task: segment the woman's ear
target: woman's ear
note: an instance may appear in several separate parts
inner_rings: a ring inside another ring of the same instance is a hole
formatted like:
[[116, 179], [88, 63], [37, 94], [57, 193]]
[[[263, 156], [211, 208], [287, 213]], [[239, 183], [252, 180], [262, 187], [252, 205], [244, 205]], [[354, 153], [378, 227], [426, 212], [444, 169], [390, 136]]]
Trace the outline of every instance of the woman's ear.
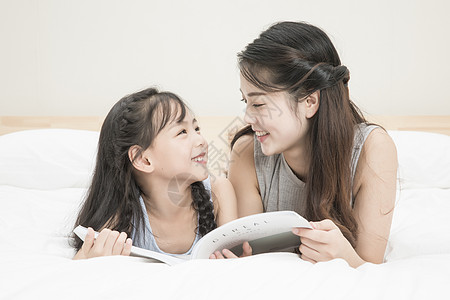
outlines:
[[154, 168], [153, 163], [152, 165], [149, 153], [150, 154], [148, 150], [144, 150], [143, 152], [141, 147], [137, 145], [136, 145], [129, 147], [128, 154], [129, 158], [134, 168], [138, 170], [146, 173], [150, 173], [153, 172]]
[[320, 90], [316, 91], [307, 97], [305, 101], [305, 114], [306, 118], [310, 118], [314, 116], [318, 109], [320, 104]]

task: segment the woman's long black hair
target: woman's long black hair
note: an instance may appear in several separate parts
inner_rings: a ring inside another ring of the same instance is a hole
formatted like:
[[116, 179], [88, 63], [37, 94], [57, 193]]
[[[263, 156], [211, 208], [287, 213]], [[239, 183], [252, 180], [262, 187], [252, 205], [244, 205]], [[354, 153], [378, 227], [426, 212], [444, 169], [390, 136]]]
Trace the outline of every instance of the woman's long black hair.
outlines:
[[[154, 88], [150, 88], [124, 97], [115, 104], [108, 114], [102, 126], [100, 134], [96, 164], [91, 184], [74, 226], [82, 225], [98, 230], [104, 227], [121, 232], [126, 232], [129, 237], [135, 232], [134, 239], [138, 239], [143, 230], [135, 230], [144, 228], [144, 214], [139, 201], [141, 191], [133, 174], [133, 167], [128, 155], [128, 149], [136, 144], [143, 150], [147, 149], [161, 130], [170, 122], [183, 120], [186, 114], [187, 106], [177, 95], [169, 92], [160, 92]], [[191, 184], [191, 189], [193, 201], [192, 206], [198, 212], [199, 220], [197, 231], [200, 235], [204, 235], [216, 227], [210, 195], [201, 181]], [[79, 250], [83, 243], [78, 237], [74, 236], [73, 247]], [[178, 116], [178, 120], [174, 119]]]
[[[306, 218], [312, 221], [319, 221], [327, 218], [333, 220], [350, 242], [355, 246], [357, 231], [357, 222], [353, 215], [350, 198], [351, 192], [351, 160], [356, 124], [367, 123], [363, 115], [350, 99], [347, 85], [350, 78], [349, 70], [341, 64], [337, 51], [328, 37], [321, 29], [306, 23], [298, 22], [282, 22], [273, 25], [246, 47], [244, 51], [238, 54], [240, 71], [243, 77], [257, 87], [268, 92], [287, 91], [291, 96], [294, 108], [303, 99], [316, 91], [320, 91], [320, 99], [318, 111], [310, 120], [311, 124], [308, 134], [311, 161], [306, 180]], [[234, 136], [232, 146], [241, 135], [254, 133], [248, 125]]]

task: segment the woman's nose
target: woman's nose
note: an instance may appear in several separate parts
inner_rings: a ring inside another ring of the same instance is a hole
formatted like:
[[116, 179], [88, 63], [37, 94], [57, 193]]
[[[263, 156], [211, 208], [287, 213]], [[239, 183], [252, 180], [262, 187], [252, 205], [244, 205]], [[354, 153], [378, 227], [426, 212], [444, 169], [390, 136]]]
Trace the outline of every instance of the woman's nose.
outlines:
[[247, 108], [246, 108], [244, 118], [244, 120], [247, 124], [251, 124], [250, 125], [255, 123], [255, 117], [253, 113]]

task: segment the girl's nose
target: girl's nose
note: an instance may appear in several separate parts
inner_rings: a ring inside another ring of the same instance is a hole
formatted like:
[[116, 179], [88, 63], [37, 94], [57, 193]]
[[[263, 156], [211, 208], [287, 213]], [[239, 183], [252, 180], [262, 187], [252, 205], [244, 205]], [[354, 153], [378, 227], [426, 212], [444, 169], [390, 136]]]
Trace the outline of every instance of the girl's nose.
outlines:
[[196, 146], [204, 146], [206, 145], [207, 147], [207, 143], [206, 140], [201, 133], [198, 133], [196, 137]]

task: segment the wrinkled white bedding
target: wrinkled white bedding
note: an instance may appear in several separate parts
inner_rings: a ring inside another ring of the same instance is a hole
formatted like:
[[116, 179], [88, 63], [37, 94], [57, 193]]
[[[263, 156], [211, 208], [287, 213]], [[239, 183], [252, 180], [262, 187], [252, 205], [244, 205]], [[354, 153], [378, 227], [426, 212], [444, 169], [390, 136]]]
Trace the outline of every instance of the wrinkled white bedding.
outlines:
[[[284, 253], [267, 254], [234, 260], [194, 260], [171, 267], [163, 264], [149, 263], [145, 259], [129, 257], [106, 257], [80, 261], [70, 260], [74, 253], [66, 239], [71, 230], [78, 207], [85, 192], [95, 153], [96, 134], [90, 131], [51, 131], [18, 132], [14, 137], [0, 135], [0, 299], [206, 299], [268, 299], [291, 297], [310, 299], [443, 299], [450, 295], [450, 168], [450, 137], [423, 133], [391, 132], [399, 152], [401, 187], [397, 201], [385, 263], [381, 265], [367, 264], [353, 270], [342, 259], [314, 265], [299, 259], [296, 255]], [[50, 147], [49, 142], [58, 147], [52, 157], [43, 155]], [[45, 172], [35, 168], [44, 164], [38, 157], [45, 157], [49, 165]], [[8, 172], [13, 173], [15, 177], [8, 177]], [[28, 154], [28, 159], [18, 159]], [[32, 175], [26, 168], [33, 168]], [[33, 148], [33, 152], [27, 151], [27, 147]], [[31, 135], [34, 143], [29, 143]]]

